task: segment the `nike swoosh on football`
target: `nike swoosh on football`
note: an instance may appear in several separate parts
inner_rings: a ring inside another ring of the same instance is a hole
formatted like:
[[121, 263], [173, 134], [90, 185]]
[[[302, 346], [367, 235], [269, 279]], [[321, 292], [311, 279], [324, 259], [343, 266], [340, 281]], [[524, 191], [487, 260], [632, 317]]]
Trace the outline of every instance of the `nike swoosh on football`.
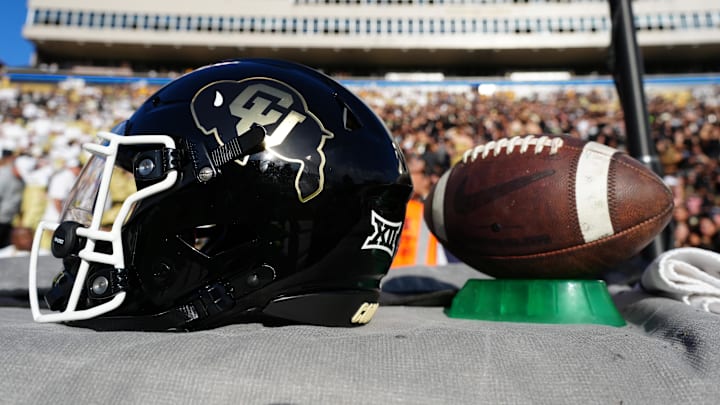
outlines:
[[516, 178], [506, 182], [490, 187], [468, 194], [465, 191], [467, 179], [465, 177], [459, 187], [458, 198], [455, 199], [455, 210], [461, 214], [466, 214], [476, 207], [487, 204], [504, 196], [510, 193], [521, 189], [533, 183], [542, 179], [553, 175], [555, 170], [551, 169]]

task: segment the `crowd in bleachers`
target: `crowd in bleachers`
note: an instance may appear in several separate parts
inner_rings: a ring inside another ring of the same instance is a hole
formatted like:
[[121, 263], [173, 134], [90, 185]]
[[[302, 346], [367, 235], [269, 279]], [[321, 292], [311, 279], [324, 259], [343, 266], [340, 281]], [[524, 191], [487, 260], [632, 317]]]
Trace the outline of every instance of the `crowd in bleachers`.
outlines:
[[[8, 245], [12, 237], [0, 235], [0, 256], [18, 254], [16, 247], [25, 252], [29, 246], [27, 230], [33, 230], [41, 220], [57, 221], [62, 203], [87, 156], [81, 151], [81, 143], [96, 141], [95, 134], [101, 130], [108, 130], [118, 122], [128, 117], [155, 89], [139, 84], [119, 86], [90, 86], [79, 80], [70, 80], [57, 84], [46, 84], [42, 83], [18, 85], [5, 79], [0, 86], [0, 146], [3, 156], [0, 166], [13, 166], [16, 173], [24, 182], [24, 190], [20, 208], [12, 223], [16, 235], [22, 236]], [[45, 238], [44, 247], [49, 244]]]
[[[511, 89], [484, 95], [476, 91], [454, 92], [362, 89], [357, 91], [378, 113], [388, 125], [409, 161], [418, 197], [422, 197], [441, 174], [460, 159], [465, 151], [476, 145], [500, 138], [533, 134], [565, 134], [602, 143], [623, 150], [628, 150], [622, 110], [613, 87], [580, 90], [569, 88], [534, 94], [524, 90], [522, 95]], [[720, 86], [699, 86], [690, 88], [669, 88], [647, 89], [647, 96], [650, 130], [664, 173], [663, 179], [674, 192], [676, 206], [671, 227], [675, 247], [693, 246], [720, 251], [720, 169], [717, 162], [720, 157]]]
[[[476, 145], [503, 137], [533, 134], [566, 134], [623, 149], [626, 143], [623, 115], [613, 88], [607, 87], [581, 89], [559, 88], [537, 92], [509, 88], [487, 93], [479, 92], [474, 88], [448, 90], [413, 87], [351, 88], [373, 108], [385, 122], [405, 154], [414, 180], [416, 198], [422, 198], [441, 174], [461, 158], [462, 153]], [[86, 158], [81, 151], [80, 144], [92, 140], [99, 130], [108, 130], [117, 122], [128, 117], [156, 88], [142, 84], [103, 86], [87, 85], [80, 81], [69, 81], [55, 85], [41, 84], [20, 86], [5, 80], [0, 87], [0, 146], [5, 152], [4, 164], [13, 164], [25, 184], [21, 209], [12, 222], [15, 228], [34, 228], [41, 219], [47, 218], [49, 206], [58, 193], [50, 193], [51, 188], [69, 191], [66, 186], [51, 187], [53, 179], [63, 177], [67, 183], [68, 171], [82, 165]], [[665, 174], [664, 180], [675, 192], [676, 206], [673, 224], [675, 246], [697, 246], [720, 251], [720, 170], [718, 163], [720, 152], [720, 87], [703, 87], [648, 90], [648, 107], [651, 123], [651, 131]]]

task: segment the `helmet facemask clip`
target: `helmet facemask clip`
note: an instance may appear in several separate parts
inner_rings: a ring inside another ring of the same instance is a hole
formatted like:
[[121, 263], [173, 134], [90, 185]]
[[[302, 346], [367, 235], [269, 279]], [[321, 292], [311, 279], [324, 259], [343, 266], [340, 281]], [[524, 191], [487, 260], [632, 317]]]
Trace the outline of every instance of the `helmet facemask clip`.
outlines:
[[153, 149], [140, 152], [135, 156], [133, 163], [133, 172], [138, 188], [144, 188], [144, 186], [155, 183], [163, 179], [170, 170], [177, 170], [179, 166], [179, 157], [176, 149], [163, 148], [161, 149]]

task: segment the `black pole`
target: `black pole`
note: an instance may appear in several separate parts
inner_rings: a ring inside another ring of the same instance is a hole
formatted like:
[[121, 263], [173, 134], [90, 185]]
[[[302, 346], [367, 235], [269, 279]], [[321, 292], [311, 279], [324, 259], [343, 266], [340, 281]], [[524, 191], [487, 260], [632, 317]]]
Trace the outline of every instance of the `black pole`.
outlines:
[[[610, 49], [610, 67], [623, 110], [627, 137], [627, 145], [629, 154], [644, 164], [661, 177], [663, 172], [649, 128], [649, 120], [642, 78], [644, 70], [641, 52], [637, 44], [635, 28], [631, 4], [631, 0], [609, 0], [612, 23], [612, 33]], [[666, 250], [671, 244], [672, 233], [668, 226], [643, 252], [644, 259], [650, 261]]]

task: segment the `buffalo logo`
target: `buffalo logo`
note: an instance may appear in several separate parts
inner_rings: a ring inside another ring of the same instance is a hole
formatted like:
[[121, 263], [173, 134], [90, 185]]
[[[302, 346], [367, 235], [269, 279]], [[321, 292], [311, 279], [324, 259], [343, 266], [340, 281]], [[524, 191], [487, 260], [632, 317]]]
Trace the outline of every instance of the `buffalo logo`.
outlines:
[[[284, 83], [268, 78], [250, 78], [239, 81], [231, 81], [227, 80], [214, 82], [202, 88], [193, 98], [191, 106], [193, 116], [196, 126], [207, 135], [212, 135], [219, 145], [223, 145], [234, 137], [241, 137], [254, 126], [261, 126], [265, 131], [264, 145], [267, 151], [285, 161], [300, 164], [299, 169], [294, 180], [294, 184], [299, 200], [305, 203], [323, 191], [324, 179], [325, 155], [323, 150], [326, 139], [333, 138], [334, 134], [328, 131], [314, 114], [310, 112], [304, 99], [296, 90]], [[247, 164], [249, 155], [235, 161], [241, 165]]]
[[373, 234], [371, 235], [365, 240], [361, 249], [378, 249], [388, 253], [392, 257], [394, 256], [400, 237], [402, 226], [402, 222], [395, 222], [389, 221], [378, 214], [373, 210], [371, 213], [371, 223], [374, 229]]

